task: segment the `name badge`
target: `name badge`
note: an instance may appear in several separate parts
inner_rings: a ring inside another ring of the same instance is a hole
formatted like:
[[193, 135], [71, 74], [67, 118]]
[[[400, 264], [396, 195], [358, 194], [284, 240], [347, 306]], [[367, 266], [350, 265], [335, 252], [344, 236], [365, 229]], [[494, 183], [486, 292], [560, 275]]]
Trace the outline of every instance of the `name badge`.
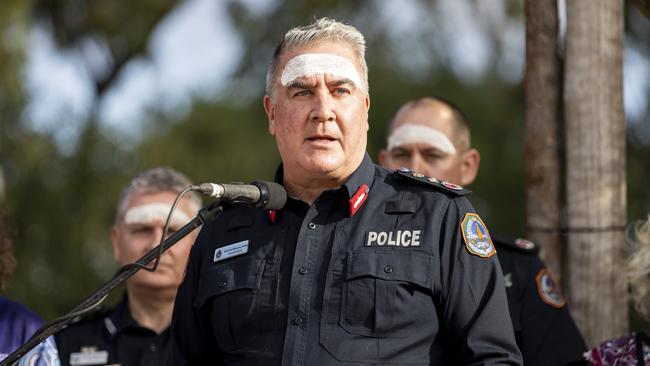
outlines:
[[216, 249], [214, 253], [213, 262], [216, 262], [230, 258], [241, 255], [246, 254], [248, 251], [249, 240], [242, 241], [232, 244]]
[[71, 353], [70, 358], [70, 366], [96, 365], [103, 365], [107, 364], [108, 360], [108, 351], [94, 351], [92, 352], [83, 352]]

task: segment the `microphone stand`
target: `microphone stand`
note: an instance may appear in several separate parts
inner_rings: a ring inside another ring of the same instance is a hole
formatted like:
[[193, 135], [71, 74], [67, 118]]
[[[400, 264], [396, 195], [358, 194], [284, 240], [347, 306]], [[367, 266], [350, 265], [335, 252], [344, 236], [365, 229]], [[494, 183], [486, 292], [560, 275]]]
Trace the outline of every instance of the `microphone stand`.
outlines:
[[[85, 313], [88, 309], [98, 305], [113, 289], [128, 279], [142, 268], [135, 265], [127, 265], [122, 269], [111, 279], [67, 314], [43, 325], [29, 340], [6, 358], [0, 362], [0, 366], [5, 366], [12, 365], [28, 352], [49, 337], [64, 328], [74, 320], [77, 316]], [[218, 200], [210, 205], [201, 209], [195, 218], [172, 235], [163, 241], [163, 243], [151, 249], [139, 259], [135, 263], [145, 266], [159, 255], [161, 245], [164, 252], [195, 229], [209, 222], [225, 210]]]

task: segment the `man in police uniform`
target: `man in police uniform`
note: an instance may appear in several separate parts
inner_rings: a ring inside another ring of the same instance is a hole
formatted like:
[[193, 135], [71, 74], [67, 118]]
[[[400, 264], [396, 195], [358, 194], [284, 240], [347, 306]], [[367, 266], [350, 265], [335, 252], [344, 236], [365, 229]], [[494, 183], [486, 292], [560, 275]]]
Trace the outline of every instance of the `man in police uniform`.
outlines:
[[267, 212], [246, 207], [232, 207], [202, 230], [190, 255], [186, 276], [177, 296], [172, 325], [173, 337], [180, 352], [174, 355], [175, 365], [470, 365], [521, 365], [521, 361], [509, 320], [502, 274], [487, 229], [463, 196], [467, 191], [452, 189], [409, 172], [392, 172], [374, 165], [365, 152], [367, 138], [369, 101], [364, 38], [355, 28], [327, 19], [320, 19], [311, 25], [290, 30], [277, 48], [267, 76], [267, 93], [263, 100], [271, 133], [275, 138], [283, 162], [275, 178], [284, 185], [290, 198], [281, 211]]
[[[111, 364], [152, 366], [171, 365], [170, 325], [175, 295], [182, 280], [190, 249], [197, 234], [190, 234], [173, 246], [162, 255], [157, 269], [153, 272], [141, 270], [126, 281], [126, 295], [116, 307], [74, 324], [55, 335], [61, 365], [102, 365]], [[111, 238], [114, 256], [119, 265], [125, 265], [136, 261], [160, 242], [166, 218], [178, 193], [191, 184], [185, 176], [169, 168], [160, 167], [145, 171], [136, 176], [125, 189], [118, 204], [116, 219], [111, 232]], [[193, 192], [181, 199], [170, 222], [168, 235], [172, 234], [195, 216], [202, 202]]]
[[[550, 272], [537, 256], [537, 248], [534, 243], [521, 239], [513, 240], [505, 237], [493, 236], [504, 275], [510, 313], [518, 345], [526, 365], [559, 365], [582, 364], [582, 354], [586, 349], [583, 339], [572, 319], [565, 301]], [[441, 98], [425, 97], [405, 104], [390, 123], [388, 130], [387, 148], [381, 151], [379, 159], [381, 165], [394, 169], [402, 167], [455, 184], [464, 186], [472, 183], [477, 174], [480, 160], [479, 152], [470, 146], [470, 133], [467, 119], [461, 110], [452, 103]]]

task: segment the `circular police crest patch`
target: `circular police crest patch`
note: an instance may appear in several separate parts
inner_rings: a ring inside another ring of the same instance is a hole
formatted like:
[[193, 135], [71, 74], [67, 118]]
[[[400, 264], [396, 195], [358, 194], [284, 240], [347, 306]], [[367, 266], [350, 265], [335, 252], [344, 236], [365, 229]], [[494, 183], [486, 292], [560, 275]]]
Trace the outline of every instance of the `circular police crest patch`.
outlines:
[[553, 307], [560, 308], [564, 306], [566, 302], [561, 292], [559, 287], [552, 274], [548, 269], [542, 268], [536, 276], [536, 280], [537, 290], [539, 295], [543, 302]]
[[470, 254], [476, 255], [480, 257], [486, 258], [490, 257], [496, 253], [496, 251], [488, 231], [485, 225], [477, 214], [473, 213], [467, 213], [461, 223], [461, 230], [466, 247]]

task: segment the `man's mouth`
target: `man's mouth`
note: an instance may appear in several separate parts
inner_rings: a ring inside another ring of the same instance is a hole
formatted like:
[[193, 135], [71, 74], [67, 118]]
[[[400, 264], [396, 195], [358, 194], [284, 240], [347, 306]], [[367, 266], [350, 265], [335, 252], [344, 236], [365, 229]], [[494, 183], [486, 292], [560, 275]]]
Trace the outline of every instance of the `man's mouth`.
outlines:
[[320, 135], [316, 136], [308, 137], [307, 140], [313, 142], [332, 142], [338, 140], [335, 138], [330, 136], [324, 135]]

